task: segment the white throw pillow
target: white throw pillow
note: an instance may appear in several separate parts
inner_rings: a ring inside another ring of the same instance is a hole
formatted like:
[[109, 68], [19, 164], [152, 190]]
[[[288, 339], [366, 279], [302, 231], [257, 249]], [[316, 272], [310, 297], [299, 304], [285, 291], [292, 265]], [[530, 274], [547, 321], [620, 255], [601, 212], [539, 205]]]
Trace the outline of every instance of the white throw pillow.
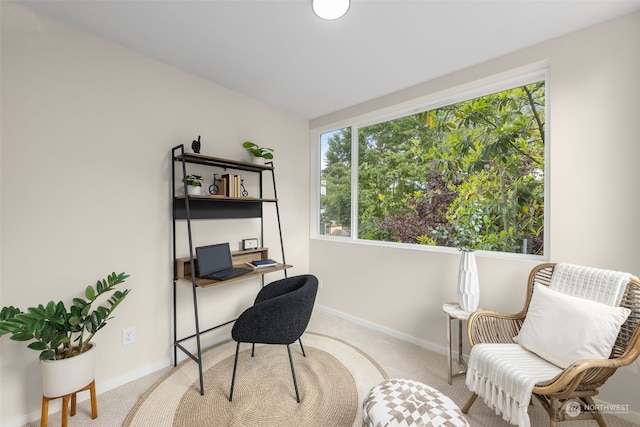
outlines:
[[514, 339], [519, 345], [563, 369], [581, 359], [607, 359], [610, 355], [621, 326], [632, 310], [621, 307], [614, 307], [586, 299], [572, 296], [552, 290], [542, 284], [534, 283], [534, 290], [527, 314], [520, 332]]

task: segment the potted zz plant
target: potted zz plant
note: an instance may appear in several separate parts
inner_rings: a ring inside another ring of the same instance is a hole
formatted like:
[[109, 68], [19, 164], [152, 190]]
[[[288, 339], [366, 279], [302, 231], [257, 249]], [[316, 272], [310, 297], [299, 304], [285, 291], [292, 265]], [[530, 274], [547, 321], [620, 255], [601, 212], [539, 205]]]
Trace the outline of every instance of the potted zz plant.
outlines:
[[[104, 327], [114, 311], [131, 291], [127, 289], [123, 291], [114, 289], [129, 277], [126, 273], [114, 273], [102, 280], [98, 280], [95, 286], [87, 286], [84, 293], [84, 298], [73, 298], [72, 304], [68, 309], [62, 301], [56, 302], [50, 301], [45, 305], [40, 304], [23, 311], [13, 306], [3, 307], [0, 311], [0, 336], [10, 334], [10, 340], [29, 342], [27, 347], [39, 352], [43, 378], [43, 395], [49, 397], [59, 397], [73, 393], [92, 383], [95, 377], [95, 365], [96, 345], [92, 340], [96, 333]], [[104, 298], [108, 299], [94, 308], [96, 301]]]
[[251, 154], [252, 158], [252, 162], [258, 164], [264, 164], [266, 160], [271, 160], [275, 157], [273, 155], [274, 151], [272, 148], [260, 147], [256, 144], [249, 141], [245, 141], [242, 146]]
[[202, 176], [193, 174], [188, 174], [190, 175], [186, 175], [183, 181], [185, 184], [187, 194], [191, 196], [200, 195], [202, 187]]

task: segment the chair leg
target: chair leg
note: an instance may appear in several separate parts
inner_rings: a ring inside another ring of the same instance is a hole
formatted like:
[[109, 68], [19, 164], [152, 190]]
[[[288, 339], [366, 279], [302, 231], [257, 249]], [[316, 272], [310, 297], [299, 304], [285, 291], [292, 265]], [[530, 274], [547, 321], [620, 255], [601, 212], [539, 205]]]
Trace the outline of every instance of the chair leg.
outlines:
[[230, 392], [229, 399], [230, 403], [232, 400], [234, 388], [234, 384], [235, 380], [238, 357], [240, 342], [237, 342], [235, 355], [233, 371], [232, 376], [231, 387]]
[[296, 396], [297, 403], [300, 403], [300, 399], [299, 394], [296, 377], [293, 362], [291, 353], [290, 346], [291, 345], [287, 344], [287, 348], [290, 362], [293, 379]]
[[592, 407], [593, 409], [592, 414], [593, 418], [598, 422], [599, 427], [607, 427], [607, 426], [603, 418], [591, 396], [585, 396], [584, 399], [591, 409]]
[[298, 340], [302, 351], [303, 357], [306, 357], [306, 355], [302, 342], [300, 337], [299, 340]]
[[255, 343], [252, 343], [252, 348], [251, 357], [254, 357], [255, 345]]
[[473, 404], [478, 396], [477, 393], [473, 393], [465, 404], [461, 411], [463, 414], [467, 414]]

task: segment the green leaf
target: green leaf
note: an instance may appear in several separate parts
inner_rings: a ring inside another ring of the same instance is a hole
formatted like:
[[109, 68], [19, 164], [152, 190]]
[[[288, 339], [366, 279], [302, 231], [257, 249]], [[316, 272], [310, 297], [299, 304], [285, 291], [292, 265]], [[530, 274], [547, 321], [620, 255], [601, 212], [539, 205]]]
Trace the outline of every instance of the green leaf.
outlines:
[[11, 306], [6, 306], [8, 307], [3, 307], [0, 311], [0, 318], [1, 320], [5, 320], [13, 318], [17, 314], [21, 313], [21, 309]]
[[49, 301], [45, 308], [45, 316], [48, 317], [52, 317], [55, 315], [56, 311], [56, 303], [53, 302], [55, 301]]
[[47, 317], [46, 314], [44, 306], [40, 305], [37, 307], [29, 307], [26, 314], [39, 317]]
[[95, 299], [96, 295], [95, 291], [93, 287], [89, 285], [89, 286], [86, 287], [85, 292], [85, 297], [89, 300], [91, 301]]
[[99, 314], [95, 311], [94, 312], [93, 311], [89, 317], [89, 321], [90, 320], [92, 324], [96, 326], [100, 324], [101, 320], [102, 320]]
[[39, 360], [54, 360], [56, 355], [54, 351], [48, 350], [47, 350], [40, 353]]
[[61, 316], [65, 314], [66, 312], [66, 308], [63, 302], [61, 301], [60, 301], [56, 304], [56, 308], [55, 311], [56, 315], [60, 315]]
[[42, 350], [46, 350], [48, 347], [44, 344], [42, 342], [36, 341], [37, 342], [30, 343], [27, 347], [33, 350], [42, 351]]
[[50, 343], [55, 336], [57, 332], [54, 328], [50, 327], [46, 327], [39, 331], [35, 334], [38, 339], [39, 340], [46, 343]]
[[91, 305], [89, 304], [82, 308], [81, 312], [81, 316], [83, 317], [87, 315], [88, 315], [90, 308], [91, 310]]
[[73, 310], [73, 308], [77, 308], [80, 310], [82, 310], [85, 306], [89, 305], [89, 303], [83, 299], [79, 298], [73, 298], [72, 303], [73, 301], [73, 307], [72, 305], [71, 310]]
[[105, 307], [101, 306], [97, 308], [96, 311], [102, 319], [106, 318], [109, 315], [110, 311], [110, 310]]
[[28, 341], [34, 339], [34, 338], [33, 334], [26, 333], [22, 332], [18, 332], [20, 333], [15, 334], [10, 337], [11, 340], [18, 341]]
[[61, 333], [56, 334], [51, 340], [51, 346], [55, 348], [59, 347], [60, 345], [70, 343], [70, 339], [66, 334], [61, 332]]
[[111, 281], [108, 276], [106, 282], [104, 279], [102, 282], [98, 282], [97, 286], [98, 292], [98, 294], [101, 294], [109, 290], [111, 286]]

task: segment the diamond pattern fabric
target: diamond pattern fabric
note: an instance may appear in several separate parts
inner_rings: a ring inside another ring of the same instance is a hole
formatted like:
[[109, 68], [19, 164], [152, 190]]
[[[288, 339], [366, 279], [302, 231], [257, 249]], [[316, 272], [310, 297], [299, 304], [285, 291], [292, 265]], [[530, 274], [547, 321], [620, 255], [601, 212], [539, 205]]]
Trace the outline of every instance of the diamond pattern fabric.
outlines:
[[459, 427], [470, 426], [458, 407], [451, 399], [432, 387], [416, 381], [405, 379], [389, 379], [375, 386], [363, 402], [364, 416], [364, 427], [406, 427], [413, 426], [417, 427], [426, 426]]

